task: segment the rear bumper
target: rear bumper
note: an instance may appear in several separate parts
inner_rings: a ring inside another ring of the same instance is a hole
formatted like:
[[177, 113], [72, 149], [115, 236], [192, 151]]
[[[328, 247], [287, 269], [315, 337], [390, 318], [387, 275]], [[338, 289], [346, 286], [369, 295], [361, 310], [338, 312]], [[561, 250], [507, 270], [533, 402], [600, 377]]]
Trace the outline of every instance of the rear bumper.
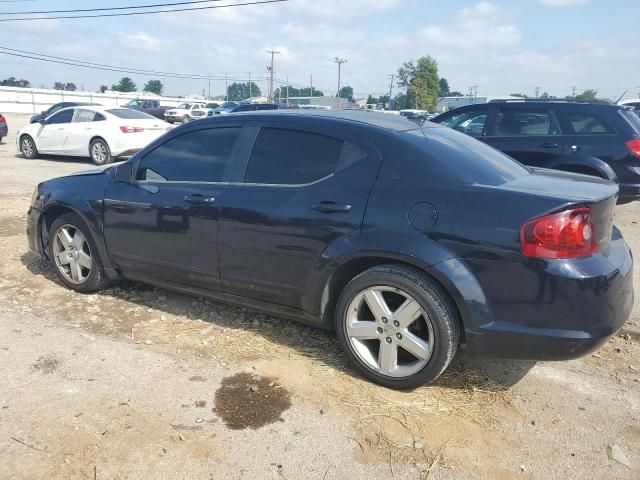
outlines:
[[465, 325], [466, 349], [473, 355], [503, 358], [535, 360], [567, 360], [585, 355], [598, 348], [622, 327], [631, 313], [634, 299], [633, 284], [633, 264], [631, 252], [617, 232], [618, 238], [611, 242], [608, 256], [597, 254], [587, 258], [570, 261], [537, 261], [520, 265], [477, 262], [472, 266], [485, 293], [492, 320], [481, 325]]

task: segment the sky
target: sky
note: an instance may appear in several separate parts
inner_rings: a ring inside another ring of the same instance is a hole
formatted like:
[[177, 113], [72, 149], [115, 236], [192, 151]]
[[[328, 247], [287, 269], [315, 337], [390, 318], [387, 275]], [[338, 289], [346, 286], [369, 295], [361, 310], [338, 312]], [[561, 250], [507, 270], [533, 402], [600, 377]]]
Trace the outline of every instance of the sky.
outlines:
[[[349, 60], [342, 67], [342, 85], [353, 86], [356, 98], [388, 93], [390, 77], [406, 61], [430, 54], [438, 61], [440, 76], [447, 78], [452, 89], [465, 93], [476, 85], [478, 95], [535, 94], [535, 89], [560, 97], [592, 87], [604, 98], [640, 96], [640, 42], [638, 36], [640, 9], [639, 0], [489, 0], [485, 1], [445, 0], [290, 0], [286, 2], [191, 12], [111, 18], [0, 22], [0, 46], [121, 67], [246, 79], [251, 75], [263, 92], [267, 89], [268, 50], [276, 49], [274, 74], [277, 81], [307, 86], [310, 82], [330, 95], [337, 90], [337, 68], [335, 56]], [[33, 86], [51, 87], [55, 81], [72, 82], [89, 90], [116, 83], [123, 74], [54, 64], [0, 55], [0, 79], [12, 76], [29, 80]], [[0, 0], [0, 12], [142, 5], [163, 0], [102, 1], [96, 0]], [[149, 79], [158, 78], [166, 81], [165, 95], [201, 94], [210, 90], [207, 81], [130, 74], [140, 88]], [[224, 93], [225, 80], [213, 80], [211, 94]], [[223, 0], [220, 4], [236, 2], [240, 0]]]

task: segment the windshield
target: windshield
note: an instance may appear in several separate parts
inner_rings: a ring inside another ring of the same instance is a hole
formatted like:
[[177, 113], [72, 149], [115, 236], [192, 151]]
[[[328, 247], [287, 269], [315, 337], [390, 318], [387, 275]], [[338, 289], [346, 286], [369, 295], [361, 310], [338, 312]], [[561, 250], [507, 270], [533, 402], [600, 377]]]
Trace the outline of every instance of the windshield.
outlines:
[[219, 104], [215, 103], [208, 103], [207, 105], [206, 103], [206, 108], [209, 108], [214, 109], [219, 107]]
[[225, 109], [229, 109], [233, 108], [238, 105], [237, 104], [236, 102], [225, 102], [218, 108]]
[[191, 108], [191, 104], [189, 103], [185, 103], [181, 104], [176, 108], [181, 109], [189, 109]]
[[156, 118], [143, 112], [136, 110], [125, 108], [121, 108], [117, 109], [112, 109], [106, 110], [106, 112], [115, 116], [119, 118], [126, 119], [156, 119]]
[[142, 106], [142, 101], [138, 100], [132, 100], [125, 105], [127, 106]]

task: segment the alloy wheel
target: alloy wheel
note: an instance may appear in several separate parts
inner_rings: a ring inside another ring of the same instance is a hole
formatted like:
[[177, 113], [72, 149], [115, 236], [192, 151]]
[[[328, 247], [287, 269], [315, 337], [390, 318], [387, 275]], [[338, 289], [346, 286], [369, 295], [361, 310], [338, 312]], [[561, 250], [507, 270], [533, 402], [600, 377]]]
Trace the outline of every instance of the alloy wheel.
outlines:
[[85, 282], [90, 275], [93, 263], [90, 248], [86, 238], [79, 229], [70, 224], [66, 224], [59, 227], [54, 236], [53, 241], [53, 254], [56, 266], [65, 279], [75, 284], [81, 284]]
[[22, 141], [21, 144], [21, 149], [24, 156], [28, 157], [32, 156], [32, 155], [34, 151], [34, 147], [31, 140], [30, 139], [25, 137]]
[[374, 286], [359, 292], [350, 303], [346, 315], [346, 333], [351, 346], [359, 359], [369, 368], [383, 375], [394, 377], [405, 377], [415, 374], [425, 367], [432, 355], [434, 338], [432, 322], [423, 307], [413, 297], [403, 290], [386, 286]]
[[101, 164], [105, 162], [107, 158], [107, 149], [105, 145], [101, 142], [94, 142], [92, 149], [92, 155], [93, 159], [97, 164]]

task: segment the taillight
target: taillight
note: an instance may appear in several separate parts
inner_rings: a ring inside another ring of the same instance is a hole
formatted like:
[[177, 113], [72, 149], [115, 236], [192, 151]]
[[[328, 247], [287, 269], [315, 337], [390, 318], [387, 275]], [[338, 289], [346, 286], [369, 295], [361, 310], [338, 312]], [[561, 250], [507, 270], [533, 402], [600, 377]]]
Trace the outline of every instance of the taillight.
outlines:
[[144, 131], [144, 128], [139, 127], [121, 126], [120, 125], [120, 130], [124, 133], [136, 133]]
[[521, 247], [523, 255], [529, 257], [556, 259], [586, 256], [598, 251], [592, 213], [589, 208], [577, 208], [537, 218], [524, 224], [521, 229]]
[[632, 155], [638, 158], [640, 158], [640, 139], [635, 139], [629, 141], [625, 143], [629, 150]]
[[4, 116], [0, 114], [0, 123], [6, 123], [6, 120]]

